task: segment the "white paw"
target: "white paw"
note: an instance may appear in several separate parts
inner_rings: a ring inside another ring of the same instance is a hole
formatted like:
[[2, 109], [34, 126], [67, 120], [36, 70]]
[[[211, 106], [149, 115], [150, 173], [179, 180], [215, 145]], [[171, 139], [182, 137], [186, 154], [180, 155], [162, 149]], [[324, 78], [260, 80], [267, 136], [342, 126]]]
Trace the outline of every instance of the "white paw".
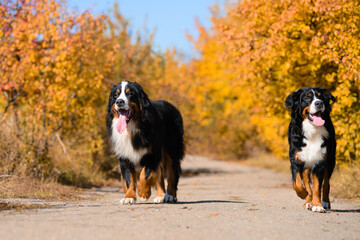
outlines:
[[154, 203], [164, 203], [164, 197], [158, 197], [160, 196], [157, 197], [154, 199]]
[[330, 209], [330, 203], [329, 202], [325, 202], [321, 201], [322, 205], [324, 209]]
[[312, 209], [313, 212], [317, 212], [324, 213], [326, 212], [324, 208], [320, 206], [313, 206]]
[[312, 203], [305, 203], [304, 208], [309, 210], [312, 209]]
[[177, 201], [176, 197], [172, 197], [174, 196], [167, 194], [169, 193], [165, 193], [164, 200], [165, 203], [173, 203], [177, 202]]
[[120, 200], [120, 204], [123, 205], [130, 204], [134, 204], [135, 202], [136, 201], [132, 198], [124, 198]]
[[148, 199], [144, 198], [139, 198], [140, 202], [143, 202], [141, 203], [147, 202]]

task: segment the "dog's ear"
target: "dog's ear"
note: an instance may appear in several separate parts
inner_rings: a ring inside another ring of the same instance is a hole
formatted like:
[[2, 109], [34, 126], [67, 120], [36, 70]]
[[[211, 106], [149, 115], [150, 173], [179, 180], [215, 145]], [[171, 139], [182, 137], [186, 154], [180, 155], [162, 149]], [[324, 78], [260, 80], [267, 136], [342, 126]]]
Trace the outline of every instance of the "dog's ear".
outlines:
[[110, 92], [109, 97], [107, 108], [107, 112], [111, 112], [112, 102], [113, 94], [116, 88], [116, 84], [115, 86], [114, 84]]
[[289, 95], [286, 99], [285, 103], [285, 107], [288, 109], [294, 109], [298, 104], [300, 97], [300, 96], [303, 91], [304, 90], [300, 89], [296, 91], [295, 91]]
[[140, 97], [141, 104], [143, 108], [148, 108], [150, 104], [150, 101], [147, 95], [141, 87], [141, 99]]
[[322, 88], [320, 88], [321, 91], [325, 99], [326, 100], [330, 101], [331, 99], [334, 103], [335, 102], [337, 101], [336, 97], [335, 97], [331, 94], [329, 90]]
[[150, 101], [147, 95], [143, 89], [138, 83], [134, 82], [135, 85], [136, 83], [136, 87], [139, 91], [139, 95], [140, 99], [139, 98], [140, 104], [141, 111], [142, 110], [146, 110], [150, 105]]
[[139, 99], [141, 115], [143, 121], [148, 122], [150, 121], [151, 123], [154, 119], [153, 112], [151, 107], [151, 103], [147, 95], [141, 86], [141, 85], [135, 82], [133, 83], [136, 85], [136, 89], [138, 89]]

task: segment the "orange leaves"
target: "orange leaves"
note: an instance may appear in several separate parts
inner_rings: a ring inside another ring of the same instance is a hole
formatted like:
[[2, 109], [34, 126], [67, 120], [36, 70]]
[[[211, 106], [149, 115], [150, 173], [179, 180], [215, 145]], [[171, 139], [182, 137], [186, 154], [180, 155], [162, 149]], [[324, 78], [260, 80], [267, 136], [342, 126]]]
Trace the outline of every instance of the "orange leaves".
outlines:
[[[3, 36], [0, 41], [0, 85], [11, 85], [17, 88], [25, 83], [23, 90], [25, 97], [20, 96], [16, 102], [22, 106], [19, 110], [27, 114], [21, 114], [19, 120], [24, 122], [23, 127], [29, 129], [34, 129], [33, 134], [38, 134], [44, 128], [47, 135], [51, 136], [57, 131], [61, 130], [65, 132], [69, 130], [73, 131], [79, 129], [95, 132], [96, 128], [87, 124], [95, 115], [93, 107], [98, 99], [98, 93], [104, 89], [104, 80], [111, 70], [112, 51], [108, 47], [108, 40], [104, 34], [105, 24], [103, 15], [94, 17], [90, 12], [79, 14], [72, 12], [65, 8], [63, 2], [54, 0], [49, 1], [39, 0], [20, 3], [13, 1], [6, 1], [4, 16], [0, 21], [7, 24], [7, 27], [0, 27]], [[38, 125], [33, 128], [30, 124]]]

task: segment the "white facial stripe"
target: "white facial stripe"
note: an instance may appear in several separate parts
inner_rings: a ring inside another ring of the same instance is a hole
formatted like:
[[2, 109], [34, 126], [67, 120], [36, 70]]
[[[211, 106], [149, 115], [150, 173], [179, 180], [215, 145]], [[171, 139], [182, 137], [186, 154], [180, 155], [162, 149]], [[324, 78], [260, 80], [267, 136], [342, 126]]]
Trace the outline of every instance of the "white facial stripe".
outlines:
[[[128, 83], [127, 81], [122, 81], [121, 84], [121, 93], [119, 97], [118, 96], [117, 100], [120, 99], [124, 101], [124, 105], [125, 109], [128, 109], [129, 107], [128, 100], [125, 94], [125, 89]], [[118, 110], [117, 104], [116, 106], [115, 104], [115, 109]]]
[[121, 84], [121, 93], [119, 97], [117, 98], [120, 99], [121, 99], [125, 101], [125, 105], [129, 104], [128, 103], [127, 101], [128, 101], [125, 94], [125, 90], [126, 86], [128, 83], [129, 82], [123, 81]]
[[317, 98], [315, 93], [312, 89], [312, 91], [314, 98], [310, 106], [310, 114], [315, 114], [317, 111], [315, 104], [316, 102], [321, 101], [321, 100]]

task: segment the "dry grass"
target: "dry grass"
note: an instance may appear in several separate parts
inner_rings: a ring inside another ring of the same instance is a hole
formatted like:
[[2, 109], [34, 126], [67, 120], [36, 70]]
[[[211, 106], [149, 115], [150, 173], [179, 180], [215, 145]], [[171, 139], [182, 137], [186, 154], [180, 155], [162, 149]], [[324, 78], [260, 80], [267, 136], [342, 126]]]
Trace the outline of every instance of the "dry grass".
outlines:
[[14, 177], [0, 180], [0, 199], [9, 198], [32, 198], [36, 199], [57, 200], [75, 200], [79, 199], [78, 194], [79, 190], [73, 187], [65, 186], [58, 184], [54, 182], [42, 182], [33, 178], [24, 178]]
[[[16, 128], [12, 117], [9, 117], [0, 124], [0, 175], [11, 175], [15, 179], [32, 178], [44, 181], [50, 181], [78, 187], [86, 187], [99, 186], [103, 185], [105, 181], [106, 173], [101, 171], [101, 161], [107, 160], [104, 156], [99, 154], [95, 156], [93, 151], [91, 151], [91, 145], [80, 137], [68, 137], [61, 140], [59, 136], [53, 142], [50, 137], [38, 136], [26, 128]], [[15, 183], [17, 180], [11, 180]], [[0, 178], [0, 181], [4, 180]]]
[[52, 205], [44, 204], [39, 204], [21, 203], [16, 203], [4, 202], [0, 202], [0, 211], [8, 210], [23, 211], [21, 210], [32, 209], [37, 209], [50, 208], [51, 206]]
[[347, 166], [338, 166], [335, 170], [331, 179], [331, 194], [337, 197], [349, 199], [355, 199], [360, 200], [360, 163], [357, 162]]
[[290, 173], [290, 164], [289, 160], [280, 160], [272, 155], [268, 153], [259, 153], [258, 155], [251, 157], [241, 161], [241, 163], [248, 166], [261, 168], [270, 169], [276, 172], [286, 173]]

